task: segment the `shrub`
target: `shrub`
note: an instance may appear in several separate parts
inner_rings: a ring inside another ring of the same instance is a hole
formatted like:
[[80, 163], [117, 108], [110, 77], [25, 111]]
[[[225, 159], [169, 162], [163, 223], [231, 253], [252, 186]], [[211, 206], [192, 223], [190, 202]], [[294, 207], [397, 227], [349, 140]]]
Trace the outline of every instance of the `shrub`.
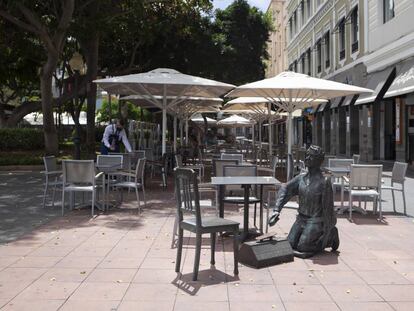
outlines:
[[38, 150], [44, 148], [44, 139], [43, 132], [37, 129], [25, 128], [8, 128], [6, 129], [0, 129], [0, 150], [4, 151], [21, 150]]

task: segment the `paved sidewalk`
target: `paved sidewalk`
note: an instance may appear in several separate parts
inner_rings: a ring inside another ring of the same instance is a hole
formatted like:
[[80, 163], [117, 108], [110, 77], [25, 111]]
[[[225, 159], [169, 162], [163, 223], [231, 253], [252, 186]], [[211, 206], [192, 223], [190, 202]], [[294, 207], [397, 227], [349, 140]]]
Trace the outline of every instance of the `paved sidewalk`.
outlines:
[[[341, 242], [339, 254], [327, 252], [308, 260], [297, 259], [293, 262], [259, 270], [241, 266], [239, 278], [233, 275], [232, 250], [231, 239], [218, 240], [215, 269], [209, 266], [209, 241], [206, 237], [202, 253], [199, 282], [191, 282], [191, 275], [194, 257], [194, 239], [187, 234], [181, 274], [174, 273], [176, 250], [170, 248], [174, 214], [174, 201], [171, 188], [168, 192], [162, 192], [158, 188], [148, 192], [148, 205], [140, 216], [136, 210], [136, 202], [132, 201], [123, 204], [122, 209], [118, 209], [91, 219], [89, 210], [73, 211], [62, 217], [56, 217], [53, 210], [49, 209], [52, 220], [37, 227], [31, 226], [18, 240], [0, 246], [0, 307], [5, 310], [118, 310], [304, 310], [414, 310], [414, 223], [412, 218], [386, 213], [385, 222], [380, 224], [373, 215], [362, 216], [356, 215], [353, 224], [344, 217], [337, 219]], [[280, 236], [286, 235], [295, 219], [295, 211], [284, 210], [275, 231]], [[226, 210], [226, 217], [241, 221], [242, 210]], [[32, 193], [33, 198], [39, 202], [39, 197]], [[1, 193], [2, 198], [10, 194]], [[26, 203], [30, 207], [30, 198]]]

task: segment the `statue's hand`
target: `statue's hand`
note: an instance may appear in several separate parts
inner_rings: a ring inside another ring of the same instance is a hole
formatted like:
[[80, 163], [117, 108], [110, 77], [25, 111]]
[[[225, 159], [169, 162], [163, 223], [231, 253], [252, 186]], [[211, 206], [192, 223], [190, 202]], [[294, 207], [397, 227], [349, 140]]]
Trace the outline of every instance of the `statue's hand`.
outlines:
[[276, 224], [276, 223], [279, 219], [280, 213], [276, 211], [274, 211], [268, 221], [269, 226], [272, 226]]

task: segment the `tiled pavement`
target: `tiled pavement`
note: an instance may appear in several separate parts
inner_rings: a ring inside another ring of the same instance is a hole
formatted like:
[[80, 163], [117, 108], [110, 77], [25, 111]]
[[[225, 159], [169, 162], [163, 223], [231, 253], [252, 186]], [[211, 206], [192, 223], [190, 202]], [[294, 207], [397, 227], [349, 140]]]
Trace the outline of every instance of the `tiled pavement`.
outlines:
[[[232, 250], [231, 239], [220, 239], [217, 248], [215, 269], [209, 266], [209, 243], [207, 235], [202, 253], [199, 282], [191, 282], [191, 275], [194, 256], [194, 239], [190, 236], [186, 239], [181, 275], [174, 272], [176, 250], [170, 248], [173, 222], [174, 200], [171, 192], [159, 192], [155, 186], [148, 193], [148, 206], [140, 216], [134, 208], [136, 202], [128, 202], [118, 209], [91, 219], [89, 210], [75, 211], [31, 229], [18, 239], [0, 247], [0, 306], [5, 310], [181, 310], [414, 310], [414, 223], [412, 218], [387, 213], [384, 224], [377, 222], [374, 216], [355, 216], [355, 222], [351, 223], [345, 218], [338, 219], [341, 244], [339, 253], [327, 252], [308, 260], [296, 259], [294, 262], [259, 270], [241, 266], [239, 277], [233, 276]], [[285, 209], [275, 231], [280, 236], [286, 235], [295, 217], [295, 211]], [[234, 209], [226, 212], [226, 217], [241, 220], [241, 213]]]

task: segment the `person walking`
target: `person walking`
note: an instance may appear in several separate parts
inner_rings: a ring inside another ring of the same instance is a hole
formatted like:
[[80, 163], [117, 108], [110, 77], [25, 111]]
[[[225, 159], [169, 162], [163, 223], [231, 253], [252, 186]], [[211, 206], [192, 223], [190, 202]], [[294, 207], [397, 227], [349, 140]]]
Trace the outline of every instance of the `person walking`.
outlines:
[[124, 128], [124, 124], [123, 120], [117, 120], [115, 124], [113, 123], [106, 126], [103, 136], [102, 140], [101, 149], [101, 154], [106, 155], [110, 152], [120, 152], [120, 146], [121, 140], [124, 145], [125, 149], [129, 152], [133, 151], [129, 142]]

